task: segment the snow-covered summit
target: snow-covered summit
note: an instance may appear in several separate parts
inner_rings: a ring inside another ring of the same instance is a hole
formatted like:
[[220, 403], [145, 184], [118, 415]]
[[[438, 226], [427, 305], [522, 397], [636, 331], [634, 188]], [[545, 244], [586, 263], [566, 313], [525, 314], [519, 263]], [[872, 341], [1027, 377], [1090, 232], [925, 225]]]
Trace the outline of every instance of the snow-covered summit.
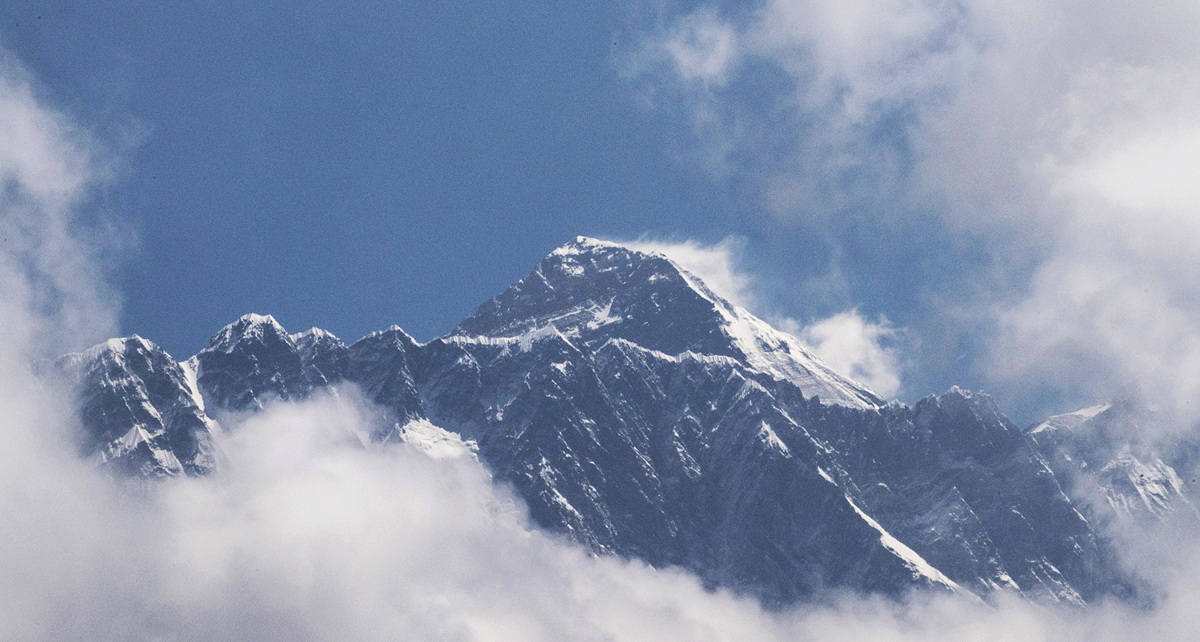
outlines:
[[312, 327], [309, 330], [288, 335], [297, 346], [304, 345], [330, 340], [340, 340], [330, 332], [317, 327]]
[[597, 346], [612, 338], [624, 339], [648, 349], [672, 355], [686, 352], [735, 358], [755, 371], [797, 384], [807, 396], [818, 395], [823, 401], [856, 408], [875, 408], [884, 401], [867, 387], [834, 371], [814, 356], [796, 338], [782, 332], [711, 291], [702, 280], [662, 254], [637, 251], [615, 243], [581, 236], [551, 252], [530, 274], [493, 299], [480, 306], [475, 315], [461, 323], [451, 335], [508, 338], [530, 336], [551, 327], [564, 336]]
[[416, 345], [419, 343], [398, 325], [393, 324], [386, 329], [369, 333], [362, 339], [369, 340], [375, 340], [384, 339], [397, 341], [404, 345]]
[[[311, 390], [313, 383], [306, 372], [304, 360], [292, 336], [270, 315], [247, 314], [223, 328], [211, 338], [209, 346], [194, 356], [196, 376], [201, 389], [205, 390], [206, 407], [211, 411], [261, 409], [265, 401], [274, 398], [289, 400], [303, 398]], [[272, 373], [268, 378], [261, 375], [267, 372]]]
[[280, 324], [270, 315], [263, 315], [252, 313], [244, 315], [234, 322], [226, 326], [211, 338], [209, 345], [204, 351], [209, 352], [233, 352], [239, 344], [246, 342], [258, 342], [262, 343], [281, 342], [291, 343], [292, 339]]
[[135, 334], [126, 337], [109, 339], [90, 348], [77, 355], [84, 360], [89, 360], [101, 357], [107, 354], [118, 355], [125, 353], [132, 345], [139, 349], [147, 351], [157, 349], [156, 345]]
[[157, 345], [136, 335], [108, 340], [80, 353], [65, 355], [53, 363], [53, 370], [73, 391], [80, 406], [83, 428], [79, 436], [81, 449], [112, 469], [143, 477], [207, 474], [216, 465], [216, 453], [212, 436], [220, 427], [205, 414], [194, 379], [188, 370]]
[[617, 243], [584, 236], [577, 236], [574, 240], [555, 249], [550, 255], [565, 256], [581, 254], [598, 249], [611, 249], [622, 250], [627, 248]]

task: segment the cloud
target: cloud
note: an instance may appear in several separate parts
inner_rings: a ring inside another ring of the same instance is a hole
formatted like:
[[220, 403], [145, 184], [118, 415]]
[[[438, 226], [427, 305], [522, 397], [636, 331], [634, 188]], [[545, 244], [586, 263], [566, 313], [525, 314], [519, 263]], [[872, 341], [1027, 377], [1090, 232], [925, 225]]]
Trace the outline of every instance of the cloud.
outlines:
[[[708, 4], [647, 36], [650, 42], [665, 41], [696, 16], [733, 36], [722, 86], [697, 88], [672, 80], [684, 72], [670, 65], [640, 69], [639, 81], [676, 88], [688, 108], [705, 116], [695, 139], [698, 155], [722, 157], [721, 178], [757, 185], [761, 207], [782, 227], [801, 225], [823, 236], [844, 263], [879, 261], [862, 249], [864, 237], [878, 237], [871, 251], [901, 253], [892, 262], [915, 266], [903, 287], [920, 293], [904, 306], [938, 306], [930, 311], [889, 310], [927, 345], [940, 345], [947, 334], [972, 336], [974, 375], [1013, 402], [1032, 400], [1051, 388], [1078, 404], [1132, 389], [1195, 418], [1185, 403], [1196, 396], [1200, 367], [1192, 356], [1200, 340], [1196, 248], [1200, 246], [1200, 181], [1194, 180], [1200, 139], [1200, 6], [1177, 0], [1139, 10], [1122, 3], [901, 0], [768, 0], [751, 10], [722, 12]], [[887, 242], [897, 234], [927, 240], [906, 245]], [[944, 368], [946, 363], [932, 361], [916, 367]]]
[[[93, 528], [101, 502], [91, 486], [77, 484], [70, 461], [75, 456], [65, 428], [71, 404], [48, 394], [32, 378], [28, 362], [33, 358], [54, 355], [58, 349], [101, 336], [115, 326], [115, 310], [92, 256], [96, 248], [73, 234], [77, 226], [76, 207], [102, 173], [90, 140], [61, 113], [46, 107], [37, 99], [31, 78], [15, 61], [0, 49], [0, 323], [0, 430], [5, 448], [0, 449], [0, 504], [7, 513], [7, 527], [0, 530], [0, 595], [12, 637], [21, 637], [20, 621], [42, 611], [54, 587], [42, 584], [43, 578], [71, 578], [105, 535]], [[59, 588], [70, 591], [69, 581]]]
[[1175, 62], [1161, 67], [1102, 65], [1077, 72], [1054, 114], [1063, 121], [1050, 143], [1031, 192], [1047, 195], [1034, 204], [1047, 221], [1037, 227], [1052, 240], [1051, 248], [1032, 275], [1022, 297], [998, 311], [999, 331], [991, 345], [992, 363], [1002, 366], [996, 379], [1010, 385], [1018, 378], [1040, 383], [1056, 377], [1096, 398], [1127, 388], [1191, 421], [1200, 418], [1200, 407], [1192, 401], [1200, 391], [1200, 326], [1196, 323], [1200, 282], [1193, 269], [1200, 245], [1200, 194], [1193, 179], [1200, 135], [1200, 63], [1179, 70]]
[[718, 85], [724, 82], [730, 69], [736, 64], [737, 44], [737, 33], [718, 19], [714, 12], [700, 11], [679, 21], [662, 42], [662, 51], [675, 65], [678, 72], [684, 79], [701, 81]]
[[821, 359], [833, 369], [863, 383], [884, 397], [893, 398], [901, 386], [901, 364], [897, 349], [887, 344], [894, 343], [897, 332], [884, 317], [876, 324], [863, 318], [856, 309], [843, 312], [818, 321], [804, 328], [793, 327], [793, 332]]
[[0, 334], [21, 336], [17, 344], [42, 356], [53, 356], [68, 348], [88, 345], [116, 328], [117, 300], [102, 278], [105, 272], [96, 255], [103, 250], [96, 237], [85, 243], [78, 234], [87, 228], [78, 215], [78, 209], [94, 188], [108, 179], [111, 165], [96, 140], [60, 112], [42, 105], [27, 72], [0, 48], [0, 256], [0, 298], [8, 304], [0, 319]]
[[611, 557], [598, 557], [530, 528], [520, 504], [471, 457], [434, 459], [404, 444], [370, 445], [359, 438], [371, 431], [378, 415], [349, 390], [300, 403], [278, 404], [229, 428], [220, 439], [227, 463], [216, 475], [201, 479], [175, 479], [137, 489], [67, 456], [29, 459], [45, 472], [26, 470], [21, 498], [6, 484], [2, 507], [20, 528], [6, 530], [0, 556], [0, 634], [11, 639], [52, 640], [547, 640], [681, 641], [886, 640], [909, 642], [951, 639], [1004, 641], [1188, 639], [1199, 619], [1193, 608], [1194, 580], [1183, 580], [1158, 612], [1139, 611], [1113, 604], [1082, 610], [1041, 607], [1002, 595], [991, 607], [951, 596], [917, 594], [898, 601], [836, 594], [823, 604], [768, 613], [752, 600], [721, 591], [709, 592], [689, 574]]
[[745, 243], [744, 239], [730, 236], [715, 244], [709, 245], [690, 239], [679, 241], [667, 241], [644, 238], [634, 241], [619, 241], [622, 245], [637, 251], [662, 254], [701, 279], [712, 291], [736, 305], [753, 311], [760, 306], [760, 301], [754, 292], [753, 278], [740, 268], [740, 252]]

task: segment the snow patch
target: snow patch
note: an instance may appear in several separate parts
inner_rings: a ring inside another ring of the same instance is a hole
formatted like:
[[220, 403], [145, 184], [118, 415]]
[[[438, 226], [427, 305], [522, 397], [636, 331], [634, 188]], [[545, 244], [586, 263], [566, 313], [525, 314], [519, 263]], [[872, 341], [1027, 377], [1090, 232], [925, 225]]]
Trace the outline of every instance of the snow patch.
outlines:
[[1174, 469], [1160, 459], [1155, 459], [1147, 464], [1134, 457], [1127, 447], [1100, 471], [1107, 500], [1115, 513], [1129, 519], [1140, 507], [1159, 518], [1174, 512], [1181, 506], [1192, 507], [1183, 491], [1183, 483]]
[[788, 457], [791, 457], [791, 452], [785, 443], [781, 440], [768, 423], [763, 421], [760, 428], [759, 436], [767, 446]]
[[521, 352], [528, 352], [532, 350], [534, 344], [539, 341], [556, 336], [562, 336], [553, 325], [549, 325], [533, 330], [517, 337], [517, 343]]
[[573, 241], [557, 248], [551, 254], [551, 256], [570, 256], [582, 254], [602, 248], [617, 249], [626, 249], [618, 244], [584, 236], [577, 236]]
[[711, 303], [724, 320], [724, 329], [736, 348], [745, 355], [747, 365], [761, 373], [796, 384], [808, 396], [817, 395], [824, 402], [860, 409], [874, 409], [880, 406], [881, 398], [865, 386], [835, 372], [809, 352], [798, 339], [776, 329], [744, 309], [731, 304], [712, 293], [698, 278], [676, 265], [681, 276], [692, 289]]
[[611, 310], [613, 302], [611, 299], [603, 308], [598, 308], [595, 312], [593, 318], [587, 325], [589, 329], [594, 330], [606, 325], [617, 323], [625, 319], [619, 316], [611, 316]]
[[299, 345], [303, 343], [314, 343], [325, 340], [341, 341], [335, 335], [323, 329], [317, 327], [313, 327], [306, 331], [289, 335], [289, 337], [295, 344]]
[[208, 416], [203, 396], [198, 386], [199, 360], [194, 356], [178, 364], [184, 376], [184, 381], [189, 395], [199, 411], [200, 417], [211, 433], [219, 434], [221, 430], [220, 424]]
[[[880, 543], [904, 562], [906, 566], [916, 574], [923, 576], [931, 581], [945, 586], [963, 595], [974, 596], [974, 594], [964, 589], [926, 561], [917, 553], [889, 533], [877, 522], [862, 510], [847, 494], [845, 499], [861, 518], [880, 534]], [[828, 478], [823, 471], [819, 471]]]

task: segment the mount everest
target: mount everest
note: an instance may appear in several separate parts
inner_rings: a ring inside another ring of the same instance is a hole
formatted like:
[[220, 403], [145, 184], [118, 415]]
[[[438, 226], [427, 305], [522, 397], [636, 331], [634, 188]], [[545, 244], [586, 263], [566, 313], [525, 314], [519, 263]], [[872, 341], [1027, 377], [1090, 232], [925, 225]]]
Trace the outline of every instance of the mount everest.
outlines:
[[70, 385], [80, 407], [82, 453], [120, 474], [146, 478], [220, 474], [221, 456], [216, 437], [228, 420], [271, 404], [354, 387], [385, 416], [374, 442], [404, 441], [436, 454], [471, 452], [526, 501], [532, 522], [601, 553], [638, 558], [652, 565], [683, 567], [712, 585], [754, 595], [771, 605], [810, 599], [829, 589], [898, 594], [914, 587], [986, 596], [1008, 590], [1038, 601], [1082, 603], [1136, 592], [1099, 525], [1109, 519], [1149, 519], [1195, 511], [1180, 473], [1193, 464], [1185, 449], [1168, 455], [1138, 441], [1131, 427], [1148, 415], [1131, 402], [1054, 417], [1023, 430], [1008, 420], [988, 397], [955, 389], [908, 406], [890, 402], [825, 366], [793, 338], [727, 302], [668, 258], [581, 237], [549, 254], [530, 274], [490, 301], [446, 336], [421, 344], [395, 326], [348, 344], [320, 328], [289, 335], [271, 316], [246, 315], [217, 333], [203, 351], [181, 362], [140, 336], [113, 340], [37, 367], [44, 377]]

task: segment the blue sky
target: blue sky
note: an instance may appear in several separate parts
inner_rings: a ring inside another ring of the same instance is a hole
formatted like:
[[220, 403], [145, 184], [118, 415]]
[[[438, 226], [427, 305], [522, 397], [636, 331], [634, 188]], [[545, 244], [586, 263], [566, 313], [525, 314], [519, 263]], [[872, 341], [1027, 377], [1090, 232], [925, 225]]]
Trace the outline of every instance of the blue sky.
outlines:
[[320, 324], [351, 338], [396, 322], [425, 339], [448, 331], [480, 303], [525, 273], [544, 254], [577, 234], [632, 237], [651, 232], [716, 239], [745, 231], [744, 206], [729, 190], [677, 161], [672, 148], [678, 125], [646, 109], [619, 73], [613, 52], [626, 45], [628, 16], [622, 9], [578, 9], [569, 17], [531, 3], [341, 4], [336, 9], [278, 4], [247, 12], [240, 3], [197, 10], [188, 4], [140, 3], [94, 6], [17, 2], [2, 8], [4, 44], [35, 73], [53, 99], [123, 146], [123, 176], [108, 187], [100, 205], [134, 225], [140, 244], [119, 269], [125, 300], [124, 329], [153, 337], [176, 352], [195, 351], [213, 330], [249, 309], [273, 313], [291, 328]]
[[737, 230], [737, 203], [722, 187], [679, 166], [668, 151], [672, 124], [644, 110], [617, 72], [612, 53], [627, 19], [620, 10], [578, 10], [569, 20], [546, 6], [524, 3], [350, 3], [329, 7], [264, 3], [249, 11], [241, 2], [197, 8], [188, 3], [61, 4], [15, 3], [4, 6], [3, 42], [36, 74], [55, 100], [112, 137], [130, 136], [121, 179], [108, 188], [102, 205], [133, 224], [141, 243], [119, 270], [125, 301], [124, 327], [184, 353], [198, 349], [212, 331], [247, 310], [270, 311], [290, 327], [326, 326], [350, 338], [398, 322], [423, 339], [445, 333], [483, 301], [526, 272], [542, 255], [576, 234], [638, 235], [646, 231], [707, 231], [710, 237]]
[[275, 3], [38, 3], [15, 0], [0, 7], [0, 45], [31, 77], [41, 100], [70, 115], [112, 162], [85, 205], [93, 221], [106, 221], [132, 241], [113, 246], [112, 276], [122, 299], [120, 332], [146, 335], [180, 358], [200, 349], [214, 331], [246, 311], [271, 313], [293, 332], [317, 324], [349, 340], [396, 322], [421, 340], [443, 334], [558, 245], [579, 234], [712, 251], [755, 312], [817, 342], [883, 358], [872, 362], [899, 378], [894, 394], [908, 401], [955, 384], [991, 390], [1020, 421], [1134, 389], [1179, 406], [1200, 387], [1190, 355], [1200, 355], [1192, 240], [1197, 201], [1185, 168], [1195, 156], [1198, 52], [1187, 27], [1194, 11], [1177, 2], [1130, 18], [1118, 3], [1025, 5], [1009, 10], [994, 3], [767, 1], [750, 3]]

